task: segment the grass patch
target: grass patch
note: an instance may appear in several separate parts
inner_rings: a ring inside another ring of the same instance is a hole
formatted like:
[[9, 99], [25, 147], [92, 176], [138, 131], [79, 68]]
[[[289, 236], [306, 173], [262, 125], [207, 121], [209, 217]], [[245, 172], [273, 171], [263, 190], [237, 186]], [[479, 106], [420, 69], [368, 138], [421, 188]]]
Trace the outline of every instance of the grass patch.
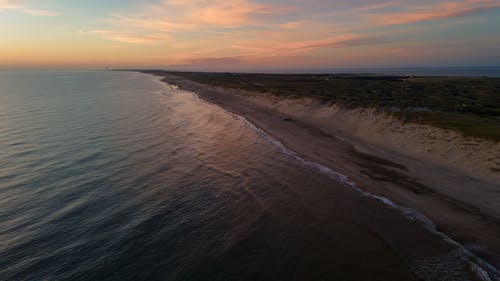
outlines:
[[451, 129], [459, 132], [466, 136], [477, 137], [490, 140], [500, 141], [500, 119], [481, 117], [476, 115], [444, 112], [426, 112], [422, 113], [404, 113], [398, 116], [406, 121], [409, 121], [415, 123], [432, 125], [444, 129]]

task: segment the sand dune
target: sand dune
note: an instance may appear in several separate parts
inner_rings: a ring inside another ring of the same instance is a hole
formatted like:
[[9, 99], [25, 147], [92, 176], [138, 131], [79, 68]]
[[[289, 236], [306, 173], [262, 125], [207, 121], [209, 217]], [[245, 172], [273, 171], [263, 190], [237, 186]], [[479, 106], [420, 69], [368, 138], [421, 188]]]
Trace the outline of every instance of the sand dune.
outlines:
[[[311, 98], [291, 99], [282, 98], [269, 94], [262, 94], [246, 92], [238, 93], [256, 104], [276, 110], [281, 113], [299, 118], [324, 129], [353, 141], [370, 145], [374, 145], [396, 153], [449, 167], [468, 175], [473, 178], [477, 178], [494, 183], [500, 182], [500, 143], [472, 137], [464, 137], [459, 133], [452, 130], [446, 130], [427, 125], [404, 123], [389, 115], [379, 112], [375, 108], [361, 109], [347, 109], [335, 104], [324, 104], [320, 101]], [[233, 91], [236, 95], [239, 91]]]

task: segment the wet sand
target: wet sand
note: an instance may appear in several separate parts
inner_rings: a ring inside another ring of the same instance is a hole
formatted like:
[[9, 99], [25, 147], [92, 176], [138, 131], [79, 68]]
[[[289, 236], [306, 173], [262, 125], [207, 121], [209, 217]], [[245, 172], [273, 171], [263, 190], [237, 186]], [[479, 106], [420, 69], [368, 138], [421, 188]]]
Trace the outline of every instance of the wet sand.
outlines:
[[[194, 92], [207, 101], [217, 104], [229, 111], [244, 117], [249, 121], [272, 136], [305, 159], [319, 163], [345, 175], [360, 188], [370, 193], [388, 198], [401, 206], [412, 208], [420, 211], [435, 223], [437, 231], [442, 232], [497, 268], [500, 264], [500, 236], [499, 209], [494, 205], [498, 196], [498, 189], [491, 183], [470, 178], [445, 167], [432, 163], [399, 155], [350, 136], [341, 131], [297, 115], [285, 115], [260, 100], [256, 102], [256, 97], [245, 93], [240, 94], [236, 91], [217, 88], [201, 84], [179, 77], [157, 73], [162, 75], [165, 82], [178, 86], [182, 89]], [[410, 230], [405, 224], [398, 226], [396, 222], [391, 222], [392, 228], [398, 230], [391, 243], [396, 243], [401, 259], [410, 260], [409, 264], [424, 264], [432, 260], [445, 260], [462, 251], [461, 247], [435, 238], [436, 234], [419, 226]], [[423, 278], [423, 280], [440, 280], [435, 278]], [[447, 257], [442, 256], [443, 251], [449, 253]], [[472, 189], [475, 196], [469, 196]]]

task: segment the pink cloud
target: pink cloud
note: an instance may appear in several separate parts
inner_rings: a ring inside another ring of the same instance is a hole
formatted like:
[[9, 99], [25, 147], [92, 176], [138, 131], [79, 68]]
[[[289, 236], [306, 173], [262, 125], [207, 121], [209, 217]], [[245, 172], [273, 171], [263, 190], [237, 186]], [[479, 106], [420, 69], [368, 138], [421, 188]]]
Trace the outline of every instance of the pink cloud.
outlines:
[[211, 3], [203, 3], [208, 5], [189, 7], [191, 11], [187, 17], [190, 22], [226, 27], [237, 27], [251, 24], [256, 21], [256, 17], [263, 15], [270, 15], [285, 11], [284, 7], [275, 5], [255, 3], [247, 0], [225, 1], [215, 0], [217, 1], [207, 1]]
[[[282, 1], [267, 2], [256, 0], [164, 0], [155, 2], [145, 1], [136, 5], [130, 12], [110, 14], [108, 18], [98, 22], [103, 26], [98, 30], [84, 32], [116, 42], [159, 46], [151, 49], [155, 56], [173, 65], [249, 65], [255, 62], [263, 63], [267, 60], [287, 64], [286, 60], [294, 58], [295, 63], [308, 62], [320, 63], [327, 58], [337, 58], [362, 51], [364, 53], [377, 49], [385, 59], [397, 56], [403, 58], [410, 55], [411, 48], [406, 48], [406, 42], [393, 43], [403, 34], [423, 32], [419, 26], [402, 26], [396, 29], [379, 29], [384, 25], [400, 25], [427, 21], [461, 17], [500, 7], [500, 0], [460, 0], [456, 1], [424, 0], [375, 0], [367, 4], [363, 1], [295, 0], [288, 6], [275, 4]], [[455, 25], [456, 21], [450, 21], [446, 24]]]
[[112, 21], [118, 24], [136, 26], [156, 26], [170, 29], [171, 30], [178, 28], [187, 29], [207, 27], [213, 26], [218, 27], [235, 28], [259, 23], [259, 17], [264, 16], [269, 16], [288, 11], [290, 8], [278, 5], [257, 3], [250, 0], [235, 0], [231, 1], [219, 0], [194, 0], [190, 1], [182, 0], [172, 0], [143, 5], [139, 11], [133, 13], [122, 15], [114, 15]]
[[237, 44], [232, 46], [232, 48], [243, 50], [257, 55], [264, 54], [275, 53], [279, 55], [306, 52], [318, 49], [326, 49], [350, 47], [373, 44], [379, 44], [385, 42], [386, 40], [380, 37], [363, 36], [354, 34], [343, 34], [338, 36], [322, 39], [308, 40], [277, 42], [271, 44], [267, 41], [256, 44], [241, 45]]
[[406, 11], [400, 12], [395, 12], [377, 15], [378, 16], [371, 16], [373, 22], [383, 25], [393, 25], [408, 24], [420, 22], [453, 18], [475, 14], [493, 9], [500, 8], [500, 2], [495, 0], [469, 0], [467, 1], [459, 1], [439, 3], [432, 5], [413, 7], [408, 7]]

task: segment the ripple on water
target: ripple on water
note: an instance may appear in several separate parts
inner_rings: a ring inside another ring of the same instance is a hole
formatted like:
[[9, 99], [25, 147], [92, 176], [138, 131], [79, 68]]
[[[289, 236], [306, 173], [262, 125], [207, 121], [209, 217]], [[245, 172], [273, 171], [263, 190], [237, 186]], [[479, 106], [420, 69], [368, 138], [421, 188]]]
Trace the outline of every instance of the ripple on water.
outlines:
[[[0, 72], [0, 249], [0, 275], [7, 280], [248, 280], [366, 280], [372, 276], [381, 276], [382, 280], [408, 280], [408, 266], [401, 258], [415, 249], [406, 244], [399, 244], [398, 235], [424, 233], [421, 227], [408, 221], [397, 212], [345, 188], [347, 178], [302, 159], [249, 123], [174, 87], [166, 86], [142, 74], [110, 72]], [[428, 260], [417, 260], [414, 266], [423, 273]]]

